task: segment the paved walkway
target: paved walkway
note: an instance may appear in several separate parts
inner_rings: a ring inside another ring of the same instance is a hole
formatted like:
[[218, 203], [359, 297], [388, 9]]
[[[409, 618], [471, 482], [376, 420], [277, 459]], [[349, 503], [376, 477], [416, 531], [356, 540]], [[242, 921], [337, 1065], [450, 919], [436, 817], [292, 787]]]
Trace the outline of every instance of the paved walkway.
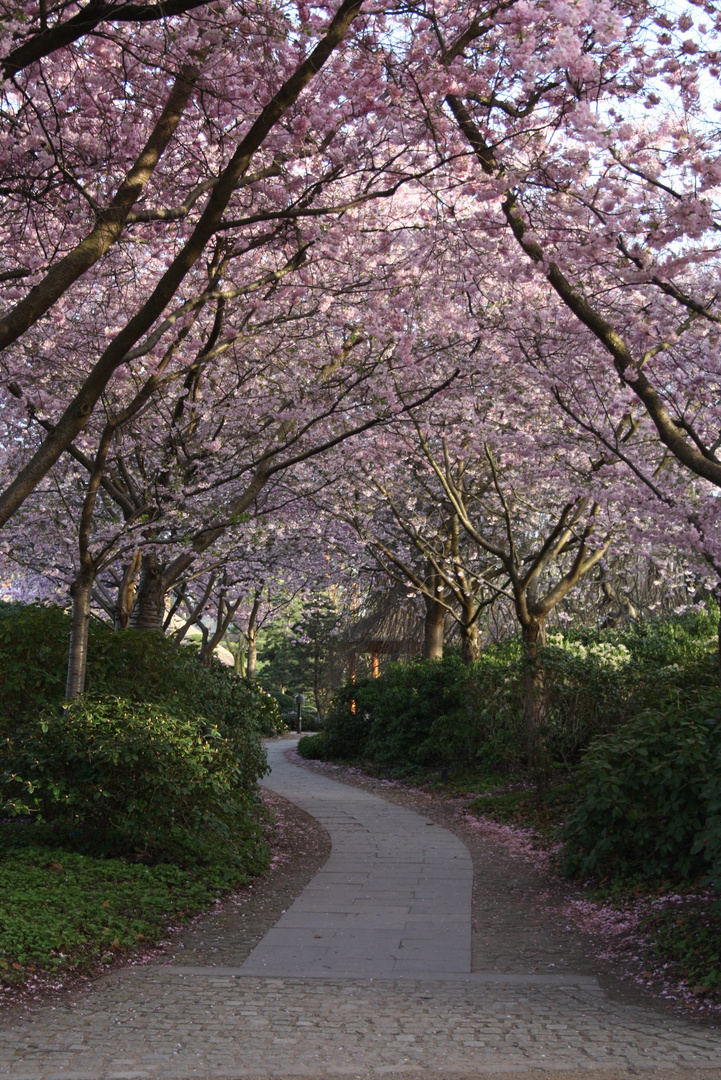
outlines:
[[290, 765], [282, 757], [283, 743], [272, 744], [272, 786], [319, 818], [331, 832], [334, 848], [329, 862], [250, 955], [235, 966], [213, 952], [214, 966], [176, 962], [124, 970], [99, 980], [92, 991], [61, 1007], [44, 1006], [0, 1029], [0, 1075], [25, 1080], [167, 1080], [224, 1078], [357, 1077], [539, 1077], [559, 1074], [565, 1080], [613, 1080], [641, 1075], [668, 1080], [721, 1080], [721, 1031], [653, 1009], [627, 1005], [609, 996], [589, 974], [546, 975], [529, 970], [470, 972], [470, 859], [459, 839], [418, 815], [363, 792]]
[[294, 766], [282, 756], [287, 744], [270, 743], [269, 760], [273, 771], [264, 783], [318, 819], [331, 836], [332, 854], [324, 867], [240, 968], [241, 975], [365, 978], [414, 976], [418, 979], [471, 971], [471, 915], [473, 868], [469, 851], [455, 836], [413, 812], [382, 801], [372, 795]]

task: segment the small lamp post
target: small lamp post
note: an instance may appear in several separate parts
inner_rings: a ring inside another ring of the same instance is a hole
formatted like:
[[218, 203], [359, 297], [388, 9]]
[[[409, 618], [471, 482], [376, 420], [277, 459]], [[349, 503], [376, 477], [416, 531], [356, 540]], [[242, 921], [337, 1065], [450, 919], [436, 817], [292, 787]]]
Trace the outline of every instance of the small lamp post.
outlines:
[[295, 700], [297, 709], [297, 730], [298, 734], [302, 734], [302, 710], [304, 702], [304, 696], [301, 692], [295, 696]]

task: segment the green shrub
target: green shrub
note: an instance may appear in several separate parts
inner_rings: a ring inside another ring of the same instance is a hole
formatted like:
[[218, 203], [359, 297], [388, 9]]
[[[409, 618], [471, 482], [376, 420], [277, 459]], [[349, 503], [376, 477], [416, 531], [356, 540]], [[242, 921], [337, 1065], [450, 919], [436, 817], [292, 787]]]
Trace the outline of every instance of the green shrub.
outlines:
[[302, 737], [297, 744], [297, 748], [300, 755], [307, 760], [325, 760], [326, 756], [326, 742], [324, 733], [319, 733]]
[[[464, 666], [457, 656], [448, 655], [441, 661], [417, 661], [407, 664], [391, 664], [381, 678], [345, 687], [336, 695], [326, 723], [323, 751], [330, 759], [364, 758], [385, 767], [456, 766], [488, 773], [516, 773], [525, 766], [527, 748], [523, 717], [524, 668], [519, 639], [487, 648], [476, 662]], [[551, 762], [574, 767], [595, 738], [612, 732], [657, 703], [659, 691], [684, 693], [706, 688], [710, 693], [719, 680], [716, 641], [717, 608], [711, 604], [708, 611], [694, 612], [672, 619], [636, 623], [625, 631], [584, 631], [566, 636], [552, 633], [537, 659], [543, 682], [544, 717], [541, 732]], [[356, 701], [356, 714], [351, 714], [350, 701]]]
[[[131, 701], [165, 703], [174, 715], [211, 717], [213, 721], [234, 729], [251, 728], [259, 735], [274, 735], [285, 729], [274, 699], [261, 688], [240, 678], [214, 658], [210, 669], [199, 665], [194, 645], [175, 647], [171, 640], [161, 635], [133, 630], [116, 633], [104, 624], [92, 622], [89, 631], [88, 664], [86, 692], [89, 697], [112, 695]], [[8, 732], [26, 719], [36, 717], [46, 708], [63, 703], [71, 618], [57, 607], [0, 603], [0, 732]]]
[[[596, 740], [585, 756], [579, 774], [579, 800], [565, 831], [566, 865], [569, 873], [600, 876], [630, 877], [638, 873], [655, 878], [687, 879], [705, 871], [705, 862], [699, 837], [708, 832], [710, 805], [709, 794], [718, 778], [710, 779], [718, 765], [718, 754], [721, 747], [721, 695], [718, 689], [673, 694], [662, 699], [655, 709], [645, 711], [614, 734]], [[712, 856], [715, 846], [708, 844]]]
[[569, 636], [586, 644], [602, 641], [614, 645], [622, 645], [629, 650], [641, 677], [646, 669], [668, 668], [676, 672], [693, 669], [696, 664], [703, 666], [711, 653], [717, 648], [718, 640], [719, 606], [711, 600], [706, 608], [671, 617], [636, 621], [621, 630], [585, 631], [575, 632]]
[[323, 735], [323, 745], [325, 756], [330, 759], [350, 760], [364, 756], [366, 742], [370, 726], [369, 719], [364, 709], [358, 707], [357, 702], [353, 712], [353, 705], [359, 692], [366, 684], [361, 682], [357, 684], [347, 684], [335, 693], [329, 714], [326, 718]]
[[462, 690], [464, 667], [459, 657], [451, 655], [440, 661], [416, 661], [410, 664], [390, 664], [383, 679], [372, 680], [361, 685], [356, 695], [358, 711], [370, 716], [371, 722], [365, 746], [365, 756], [384, 767], [407, 763], [424, 766], [440, 762], [453, 753], [448, 743], [448, 732], [461, 728], [467, 718], [463, 709]]
[[[526, 742], [523, 720], [523, 668], [520, 645], [515, 642], [487, 649], [479, 660], [467, 666], [452, 654], [439, 661], [418, 660], [408, 664], [391, 664], [381, 678], [358, 683], [337, 694], [325, 725], [327, 756], [343, 759], [362, 757], [384, 767], [449, 765], [478, 769], [486, 773], [515, 772], [524, 767]], [[554, 761], [575, 762], [594, 735], [622, 722], [623, 712], [620, 688], [624, 672], [610, 664], [607, 657], [579, 646], [575, 651], [552, 644], [542, 651], [541, 661], [548, 704], [545, 735]], [[350, 712], [351, 699], [356, 702], [356, 715]]]
[[0, 733], [29, 716], [36, 715], [49, 706], [62, 700], [65, 686], [70, 620], [59, 608], [0, 603]]
[[[712, 764], [712, 773], [703, 792], [707, 813], [705, 825], [701, 833], [697, 836], [694, 846], [693, 853], [702, 855], [710, 865], [708, 880], [719, 893], [721, 893], [721, 744], [719, 746]], [[716, 717], [717, 724], [721, 727], [721, 711]]]
[[261, 742], [199, 718], [177, 717], [157, 705], [143, 705], [115, 697], [104, 697], [49, 711], [37, 720], [28, 720], [0, 744], [0, 813], [31, 816], [56, 825], [61, 836], [110, 850], [179, 861], [234, 859], [256, 865], [264, 856], [257, 824], [258, 810], [254, 783], [267, 767]]

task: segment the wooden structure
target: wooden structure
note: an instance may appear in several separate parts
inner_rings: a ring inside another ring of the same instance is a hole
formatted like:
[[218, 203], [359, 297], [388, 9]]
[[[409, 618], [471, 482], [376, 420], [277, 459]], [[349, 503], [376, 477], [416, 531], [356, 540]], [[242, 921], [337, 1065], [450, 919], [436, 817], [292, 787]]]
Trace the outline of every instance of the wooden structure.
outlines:
[[410, 603], [405, 590], [395, 589], [376, 599], [372, 609], [358, 619], [345, 634], [341, 646], [346, 657], [350, 680], [355, 682], [357, 656], [370, 653], [371, 663], [371, 677], [378, 678], [381, 668], [381, 657], [388, 656], [392, 661], [404, 656], [418, 655], [421, 649], [423, 629], [423, 619], [416, 606]]

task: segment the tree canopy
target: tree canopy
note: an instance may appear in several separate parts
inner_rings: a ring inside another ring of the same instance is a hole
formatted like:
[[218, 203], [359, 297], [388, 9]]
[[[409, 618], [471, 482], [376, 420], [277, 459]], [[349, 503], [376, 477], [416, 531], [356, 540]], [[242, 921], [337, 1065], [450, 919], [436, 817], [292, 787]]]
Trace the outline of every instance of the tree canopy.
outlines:
[[403, 587], [423, 605], [429, 655], [442, 646], [445, 620], [455, 624], [468, 659], [480, 648], [482, 621], [500, 605], [531, 642], [544, 641], [546, 619], [569, 613], [593, 576], [600, 597], [634, 607], [617, 569], [644, 558], [684, 606], [719, 588], [721, 457], [718, 254], [720, 17], [716, 5], [645, 0], [509, 0], [317, 4], [235, 0], [118, 5], [90, 3], [0, 6], [3, 70], [0, 157], [0, 358], [0, 555], [12, 595], [72, 594], [73, 627], [67, 694], [83, 692], [90, 612], [127, 625], [177, 633], [213, 609], [203, 642], [209, 649], [233, 625], [251, 648], [264, 602], [379, 579]]

